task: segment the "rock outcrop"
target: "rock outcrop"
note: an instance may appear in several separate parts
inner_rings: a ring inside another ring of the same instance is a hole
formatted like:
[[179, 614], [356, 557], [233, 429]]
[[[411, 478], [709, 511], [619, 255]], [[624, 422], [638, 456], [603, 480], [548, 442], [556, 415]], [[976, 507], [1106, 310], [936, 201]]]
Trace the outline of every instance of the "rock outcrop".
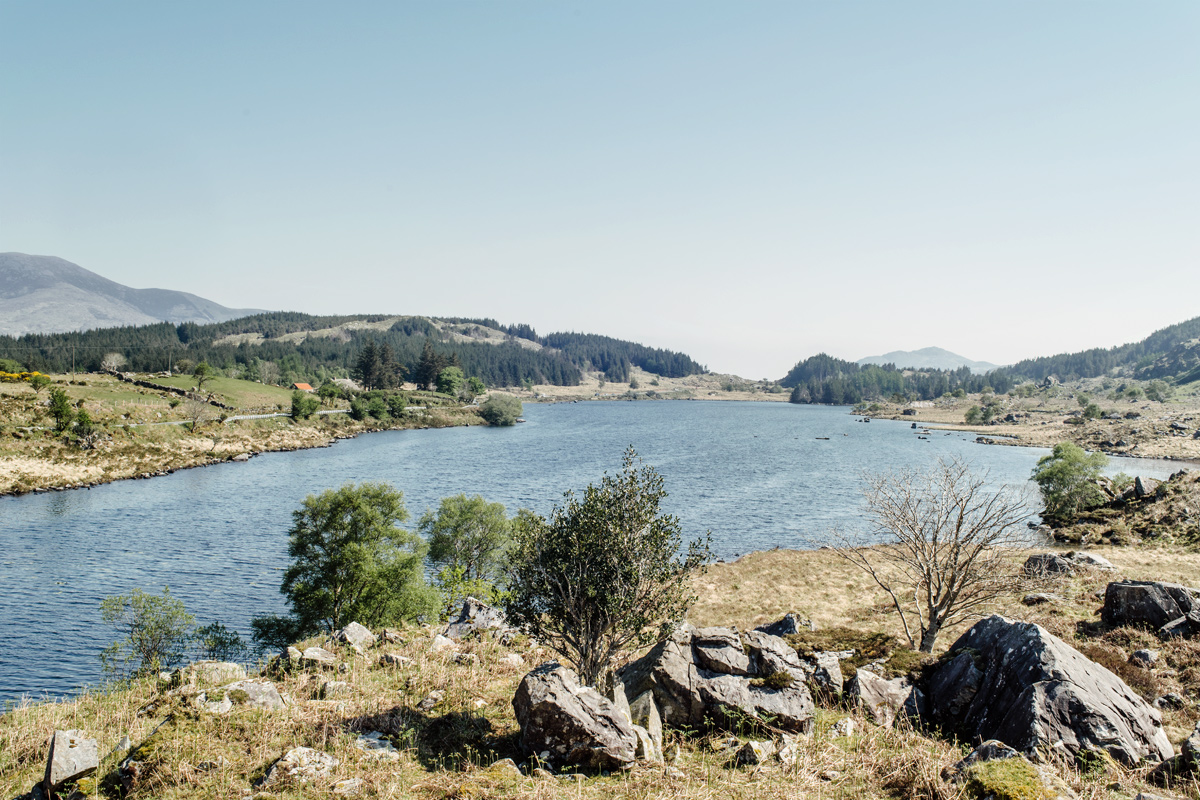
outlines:
[[368, 628], [356, 622], [352, 622], [345, 627], [335, 633], [332, 638], [333, 642], [346, 645], [360, 653], [376, 644], [377, 638]]
[[1105, 600], [1101, 615], [1104, 622], [1112, 627], [1125, 625], [1157, 629], [1164, 638], [1172, 636], [1193, 636], [1200, 631], [1200, 602], [1196, 590], [1176, 584], [1147, 581], [1119, 581], [1108, 584], [1105, 593]]
[[902, 677], [887, 680], [866, 669], [859, 669], [847, 692], [866, 712], [874, 723], [889, 728], [895, 721], [897, 717], [903, 715], [917, 720], [925, 715], [925, 697], [919, 688], [912, 684], [908, 678]]
[[514, 635], [516, 631], [509, 626], [502, 611], [486, 604], [473, 597], [467, 597], [457, 619], [449, 623], [444, 632], [444, 636], [457, 640], [473, 634], [491, 631], [499, 638], [506, 639]]
[[811, 730], [814, 707], [813, 699], [805, 683], [812, 673], [783, 639], [758, 631], [741, 634], [733, 628], [695, 628], [686, 624], [640, 659], [622, 670], [619, 676], [629, 698], [636, 698], [651, 691], [663, 722], [674, 727], [698, 727], [707, 721], [729, 727], [750, 720], [770, 717], [776, 726], [793, 731]]
[[627, 767], [635, 761], [638, 744], [638, 737], [629, 719], [608, 699], [593, 688], [581, 686], [575, 673], [555, 662], [549, 662], [528, 673], [521, 682], [513, 699], [514, 711], [521, 730], [520, 744], [524, 752], [557, 769], [569, 766], [599, 769], [618, 769]]
[[282, 710], [286, 706], [275, 685], [270, 680], [248, 679], [231, 683], [216, 689], [212, 689], [197, 695], [196, 702], [202, 708], [212, 713], [221, 714], [227, 713], [237, 707], [249, 707], [272, 711]]
[[1173, 750], [1162, 728], [1160, 713], [1135, 694], [1120, 678], [1089, 659], [1038, 625], [1011, 621], [1001, 616], [992, 616], [977, 623], [950, 647], [951, 658], [926, 681], [929, 720], [965, 741], [998, 740], [1038, 761], [1056, 751], [1075, 756], [1086, 750], [1101, 750], [1127, 766], [1171, 757]]

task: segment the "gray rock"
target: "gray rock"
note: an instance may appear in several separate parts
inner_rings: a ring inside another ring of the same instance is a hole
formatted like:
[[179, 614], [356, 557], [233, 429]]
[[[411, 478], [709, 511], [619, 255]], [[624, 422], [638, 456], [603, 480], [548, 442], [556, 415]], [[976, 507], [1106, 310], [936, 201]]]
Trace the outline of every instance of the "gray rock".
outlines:
[[1093, 553], [1085, 551], [1072, 551], [1067, 554], [1067, 558], [1074, 566], [1106, 571], [1115, 571], [1116, 567], [1107, 559], [1103, 557]]
[[370, 731], [359, 736], [355, 741], [355, 746], [362, 751], [366, 758], [373, 760], [400, 761], [400, 753], [392, 743], [384, 734], [378, 731]]
[[1105, 592], [1105, 600], [1101, 615], [1104, 622], [1112, 626], [1142, 626], [1157, 629], [1185, 615], [1196, 608], [1196, 603], [1190, 591], [1185, 587], [1175, 584], [1147, 581], [1119, 581], [1109, 583]]
[[900, 714], [919, 719], [923, 715], [925, 702], [924, 694], [905, 677], [887, 680], [864, 668], [860, 668], [848, 692], [849, 696], [863, 707], [874, 723], [889, 728]]
[[392, 653], [385, 653], [380, 656], [379, 662], [381, 666], [394, 667], [402, 667], [411, 663], [412, 659], [406, 656]]
[[1158, 632], [1159, 636], [1164, 639], [1175, 638], [1193, 638], [1200, 637], [1200, 610], [1194, 610], [1162, 626]]
[[997, 740], [988, 740], [979, 745], [960, 761], [944, 769], [941, 774], [942, 779], [957, 785], [965, 781], [969, 768], [977, 763], [1023, 757], [1020, 752]]
[[1036, 578], [1067, 574], [1073, 571], [1074, 567], [1070, 561], [1062, 556], [1052, 553], [1043, 553], [1029, 556], [1022, 566], [1022, 572], [1025, 576]]
[[218, 685], [245, 679], [247, 676], [244, 667], [236, 663], [213, 661], [209, 660], [192, 663], [178, 669], [171, 674], [170, 683], [174, 687], [187, 686]]
[[299, 660], [302, 666], [314, 666], [324, 668], [336, 668], [338, 662], [337, 655], [323, 648], [314, 646], [305, 649], [300, 656]]
[[350, 684], [344, 681], [327, 681], [322, 684], [319, 693], [320, 698], [326, 700], [347, 696], [351, 693]]
[[430, 649], [433, 652], [453, 651], [457, 650], [458, 646], [455, 640], [443, 635], [439, 634], [434, 636]]
[[1172, 748], [1161, 726], [1161, 714], [1138, 697], [1119, 677], [1091, 661], [1040, 626], [992, 616], [977, 623], [951, 646], [950, 651], [960, 653], [937, 670], [928, 681], [928, 719], [962, 741], [996, 739], [1036, 760], [1052, 748], [1061, 747], [1074, 757], [1085, 749], [1101, 749], [1120, 762], [1132, 766], [1144, 760], [1158, 761], [1172, 756]]
[[427, 713], [443, 701], [445, 694], [443, 690], [434, 690], [417, 704], [417, 710]]
[[661, 755], [663, 747], [663, 729], [661, 717], [652, 692], [646, 691], [628, 703], [631, 719], [635, 726], [639, 726], [646, 730], [648, 735]]
[[777, 747], [773, 741], [759, 741], [749, 740], [737, 750], [732, 759], [733, 766], [755, 766], [767, 763], [777, 752]]
[[789, 613], [776, 622], [761, 626], [754, 630], [779, 637], [815, 630], [815, 626], [811, 620], [801, 618], [794, 613]]
[[197, 695], [196, 700], [200, 707], [212, 713], [224, 714], [239, 706], [252, 707], [270, 711], [281, 710], [287, 706], [272, 681], [249, 679], [232, 683]]
[[518, 653], [513, 652], [507, 654], [500, 659], [500, 663], [517, 668], [524, 666], [525, 662], [523, 657]]
[[1154, 665], [1159, 660], [1159, 651], [1147, 649], [1134, 650], [1130, 657], [1130, 662], [1140, 666], [1148, 668]]
[[1046, 604], [1056, 604], [1062, 602], [1063, 598], [1059, 595], [1048, 593], [1032, 593], [1025, 595], [1022, 599], [1022, 603], [1027, 606], [1032, 606]]
[[1154, 702], [1155, 707], [1162, 709], [1171, 709], [1175, 710], [1182, 709], [1186, 703], [1182, 695], [1172, 692], [1157, 698]]
[[575, 672], [552, 662], [538, 667], [523, 678], [513, 699], [514, 710], [521, 731], [520, 746], [525, 753], [537, 756], [556, 769], [573, 766], [601, 769], [620, 769], [631, 765], [636, 757], [638, 738], [632, 724], [612, 703], [593, 688], [580, 686]]
[[470, 634], [491, 631], [498, 636], [502, 634], [513, 630], [507, 623], [502, 611], [487, 604], [473, 597], [468, 597], [465, 601], [458, 618], [450, 623], [444, 631], [444, 635], [452, 639], [460, 639]]
[[304, 783], [316, 778], [327, 776], [333, 768], [339, 764], [339, 760], [329, 754], [306, 747], [301, 747], [290, 750], [270, 766], [263, 778], [256, 783], [257, 788], [267, 788], [288, 780], [297, 783]]
[[[734, 726], [744, 723], [746, 716], [757, 720], [769, 714], [777, 727], [794, 731], [811, 729], [814, 706], [812, 697], [804, 683], [806, 674], [796, 653], [782, 639], [757, 631], [748, 632], [740, 637], [749, 657], [749, 675], [739, 675], [717, 672], [705, 667], [693, 644], [698, 631], [690, 625], [683, 625], [670, 637], [621, 671], [620, 677], [630, 697], [638, 697], [648, 691], [652, 692], [664, 723], [676, 727], [698, 727], [708, 722], [721, 726]], [[755, 684], [756, 679], [766, 678], [776, 672], [786, 672], [794, 678], [793, 684], [782, 690]], [[713, 642], [713, 632], [709, 628], [700, 642]], [[737, 632], [727, 628], [731, 637]]]
[[49, 797], [54, 797], [65, 785], [76, 782], [94, 773], [99, 767], [99, 752], [96, 740], [88, 738], [80, 730], [56, 730], [52, 737], [42, 786]]
[[349, 645], [360, 650], [364, 650], [375, 645], [377, 638], [371, 631], [364, 626], [356, 622], [351, 623], [335, 633], [332, 638], [334, 642]]
[[829, 727], [828, 735], [830, 739], [848, 737], [854, 734], [855, 724], [853, 717], [844, 717]]
[[692, 640], [692, 646], [697, 666], [715, 673], [743, 676], [750, 675], [750, 656], [743, 650], [741, 638], [735, 628], [710, 627], [696, 630]]
[[240, 453], [234, 456], [229, 460], [236, 462], [244, 462], [249, 461], [251, 457], [249, 453]]

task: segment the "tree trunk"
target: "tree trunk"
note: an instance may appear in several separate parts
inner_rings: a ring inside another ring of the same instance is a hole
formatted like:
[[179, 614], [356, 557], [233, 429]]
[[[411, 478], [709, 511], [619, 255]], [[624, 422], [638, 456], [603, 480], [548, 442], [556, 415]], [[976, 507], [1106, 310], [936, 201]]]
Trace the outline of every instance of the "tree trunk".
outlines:
[[931, 622], [927, 629], [922, 631], [921, 641], [919, 651], [925, 653], [932, 653], [938, 635], [940, 631], [940, 623], [936, 622]]

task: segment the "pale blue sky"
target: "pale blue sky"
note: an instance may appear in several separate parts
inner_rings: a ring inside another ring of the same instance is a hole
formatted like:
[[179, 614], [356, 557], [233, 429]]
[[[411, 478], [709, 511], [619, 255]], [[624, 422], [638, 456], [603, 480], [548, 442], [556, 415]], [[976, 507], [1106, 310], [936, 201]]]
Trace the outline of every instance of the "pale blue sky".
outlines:
[[0, 250], [58, 255], [125, 284], [188, 290], [228, 305], [336, 313], [383, 312], [493, 317], [549, 330], [587, 330], [687, 352], [714, 370], [777, 379], [799, 359], [821, 350], [847, 358], [935, 344], [993, 363], [1131, 340], [1200, 312], [1200, 2], [727, 2], [489, 2], [298, 3], [0, 2]]

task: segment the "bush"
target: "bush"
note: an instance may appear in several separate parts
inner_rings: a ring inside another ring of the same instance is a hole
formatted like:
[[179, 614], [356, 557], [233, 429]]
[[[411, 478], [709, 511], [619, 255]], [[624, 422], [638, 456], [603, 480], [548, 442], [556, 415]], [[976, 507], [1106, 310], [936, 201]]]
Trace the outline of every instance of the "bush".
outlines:
[[169, 588], [164, 586], [162, 595], [152, 595], [135, 588], [128, 594], [105, 598], [101, 603], [101, 617], [104, 622], [125, 633], [125, 637], [104, 649], [100, 655], [105, 674], [117, 679], [135, 675], [152, 675], [171, 668], [184, 659], [191, 639], [190, 631], [195, 619], [185, 611], [184, 603], [170, 595]]
[[981, 423], [982, 415], [982, 409], [978, 406], [972, 406], [965, 412], [964, 419], [965, 423], [973, 425]]
[[321, 632], [329, 632], [354, 621], [373, 628], [436, 613], [437, 595], [424, 580], [423, 564], [426, 547], [420, 537], [398, 526], [408, 518], [402, 493], [385, 484], [363, 483], [308, 496], [294, 513], [288, 548], [292, 561], [284, 573], [280, 590], [288, 599], [291, 618], [265, 617], [253, 620], [254, 638], [261, 644], [276, 646]]
[[487, 399], [480, 407], [480, 415], [492, 426], [512, 426], [523, 413], [523, 406], [520, 400], [512, 395], [492, 394]]
[[524, 509], [514, 521], [514, 542], [504, 606], [509, 621], [571, 662], [584, 684], [596, 684], [619, 651], [643, 647], [665, 638], [681, 619], [694, 598], [690, 594], [692, 576], [709, 558], [708, 539], [694, 541], [683, 551], [679, 520], [658, 510], [665, 493], [662, 479], [652, 467], [637, 467], [637, 455], [630, 447], [624, 455], [622, 472], [615, 476], [604, 475], [599, 486], [589, 485], [581, 501], [568, 491], [563, 507], [555, 507], [549, 521]]
[[312, 395], [301, 390], [296, 390], [292, 392], [291, 405], [291, 414], [294, 419], [309, 419], [317, 412], [320, 407], [320, 400]]
[[1101, 453], [1087, 453], [1076, 444], [1069, 442], [1056, 444], [1051, 454], [1040, 458], [1032, 473], [1032, 479], [1038, 484], [1043, 500], [1045, 517], [1066, 521], [1073, 519], [1080, 511], [1100, 504], [1105, 498], [1095, 482], [1108, 462], [1107, 457]]
[[449, 613], [470, 594], [491, 603], [496, 598], [495, 585], [502, 576], [503, 560], [511, 541], [511, 526], [502, 503], [487, 503], [480, 495], [469, 498], [463, 494], [442, 499], [437, 513], [428, 510], [419, 521], [419, 528], [429, 545], [428, 561], [437, 569], [435, 578], [445, 597], [444, 607]]
[[351, 401], [350, 408], [350, 415], [353, 420], [358, 421], [362, 421], [366, 419], [369, 413], [368, 408], [366, 403], [356, 397]]
[[245, 661], [249, 654], [249, 647], [238, 632], [227, 628], [219, 622], [215, 621], [209, 625], [197, 629], [194, 635], [194, 639], [197, 643], [200, 657], [204, 659], [232, 662]]
[[49, 413], [54, 420], [56, 432], [61, 433], [67, 430], [74, 419], [75, 413], [68, 396], [64, 390], [55, 387], [50, 393], [50, 400]]

